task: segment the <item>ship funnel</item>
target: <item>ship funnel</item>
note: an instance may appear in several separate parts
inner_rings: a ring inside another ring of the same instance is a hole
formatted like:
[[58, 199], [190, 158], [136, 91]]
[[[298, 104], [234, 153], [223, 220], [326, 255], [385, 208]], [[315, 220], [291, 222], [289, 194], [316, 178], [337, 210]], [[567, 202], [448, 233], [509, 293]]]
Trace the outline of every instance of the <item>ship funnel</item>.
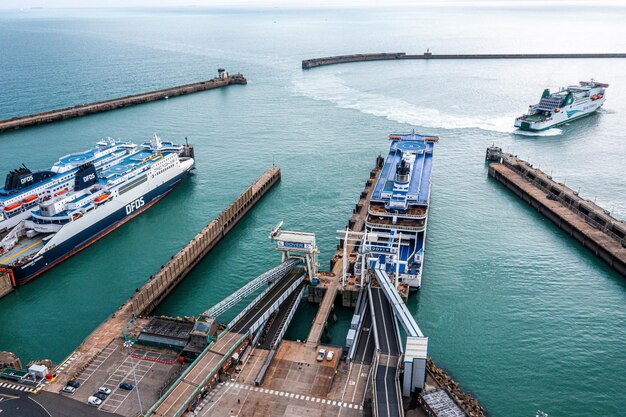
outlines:
[[396, 182], [403, 183], [409, 182], [410, 167], [406, 160], [402, 159], [401, 163], [397, 165], [396, 174], [396, 179], [395, 177]]
[[89, 163], [79, 166], [75, 176], [75, 181], [74, 190], [79, 191], [87, 188], [97, 183], [98, 181], [97, 173], [95, 167], [92, 163]]

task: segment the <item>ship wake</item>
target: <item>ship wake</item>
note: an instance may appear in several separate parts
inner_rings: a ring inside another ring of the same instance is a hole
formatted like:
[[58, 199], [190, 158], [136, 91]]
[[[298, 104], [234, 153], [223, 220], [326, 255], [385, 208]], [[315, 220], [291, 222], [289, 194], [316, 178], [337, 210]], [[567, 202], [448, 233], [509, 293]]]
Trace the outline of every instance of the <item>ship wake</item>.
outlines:
[[[306, 73], [295, 76], [292, 80], [292, 91], [296, 94], [320, 101], [330, 102], [340, 108], [357, 110], [363, 113], [385, 118], [397, 122], [426, 128], [441, 129], [469, 129], [474, 128], [489, 131], [505, 133], [513, 133], [517, 130], [512, 126], [516, 114], [494, 117], [488, 117], [457, 115], [433, 108], [417, 105], [398, 98], [376, 93], [361, 91], [347, 85], [339, 76], [339, 72], [330, 75], [324, 71], [317, 74]], [[548, 136], [561, 133], [558, 128], [553, 131], [547, 131]]]

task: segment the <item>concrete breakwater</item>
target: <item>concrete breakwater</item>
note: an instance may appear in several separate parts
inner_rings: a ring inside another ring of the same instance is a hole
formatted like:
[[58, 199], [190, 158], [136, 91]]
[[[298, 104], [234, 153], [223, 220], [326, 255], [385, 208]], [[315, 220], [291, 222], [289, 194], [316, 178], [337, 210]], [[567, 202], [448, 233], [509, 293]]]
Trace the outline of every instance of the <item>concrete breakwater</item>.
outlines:
[[490, 161], [498, 161], [489, 165], [488, 175], [496, 179], [571, 236], [621, 274], [626, 277], [626, 223], [615, 218], [606, 210], [589, 200], [581, 198], [578, 193], [561, 183], [556, 182], [547, 174], [513, 155], [503, 152], [501, 148], [493, 146], [487, 149], [486, 159]]
[[272, 167], [263, 174], [221, 213], [204, 228], [145, 284], [131, 299], [132, 311], [134, 315], [138, 316], [150, 313], [167, 295], [197, 264], [238, 222], [257, 201], [280, 179], [281, 173], [280, 168]]
[[56, 380], [45, 388], [48, 391], [57, 392], [71, 379], [85, 368], [113, 340], [121, 336], [124, 329], [134, 317], [147, 314], [155, 308], [165, 297], [197, 264], [238, 222], [262, 196], [280, 180], [282, 174], [279, 167], [271, 167], [266, 171], [218, 216], [204, 228], [165, 265], [140, 288], [136, 291], [134, 295], [87, 337], [81, 344], [57, 369], [63, 369]]
[[322, 66], [345, 63], [371, 61], [388, 60], [431, 60], [454, 59], [470, 60], [481, 59], [580, 59], [603, 58], [626, 58], [626, 53], [566, 53], [544, 54], [434, 54], [429, 51], [422, 54], [407, 54], [404, 52], [359, 54], [335, 56], [324, 57], [305, 60], [302, 61], [302, 68], [307, 69]]
[[168, 98], [227, 86], [235, 84], [247, 84], [246, 78], [240, 74], [230, 75], [220, 70], [218, 77], [209, 80], [148, 92], [141, 93], [112, 99], [39, 113], [2, 120], [0, 120], [0, 132], [20, 129], [24, 128], [82, 116], [116, 109]]

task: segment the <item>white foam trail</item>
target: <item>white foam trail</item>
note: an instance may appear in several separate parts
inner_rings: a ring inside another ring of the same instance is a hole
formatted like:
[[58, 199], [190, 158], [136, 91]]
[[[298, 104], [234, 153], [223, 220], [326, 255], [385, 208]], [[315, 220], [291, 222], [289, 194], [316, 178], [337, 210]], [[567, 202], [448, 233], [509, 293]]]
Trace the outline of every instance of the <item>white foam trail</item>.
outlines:
[[513, 133], [514, 135], [527, 136], [545, 137], [546, 136], [557, 136], [562, 134], [562, 130], [558, 128], [551, 128], [546, 130], [537, 132], [529, 131], [515, 130]]
[[[443, 112], [437, 109], [416, 105], [395, 97], [360, 91], [346, 85], [339, 76], [340, 72], [332, 74], [319, 72], [321, 76], [314, 76], [310, 73], [297, 75], [292, 80], [292, 91], [315, 100], [331, 102], [341, 108], [358, 110], [363, 113], [383, 117], [398, 122], [427, 128], [456, 129], [478, 128], [484, 130], [506, 133], [512, 133], [517, 130], [511, 125], [516, 115], [508, 115], [496, 117], [485, 117], [456, 115]], [[556, 134], [560, 134], [559, 130]]]

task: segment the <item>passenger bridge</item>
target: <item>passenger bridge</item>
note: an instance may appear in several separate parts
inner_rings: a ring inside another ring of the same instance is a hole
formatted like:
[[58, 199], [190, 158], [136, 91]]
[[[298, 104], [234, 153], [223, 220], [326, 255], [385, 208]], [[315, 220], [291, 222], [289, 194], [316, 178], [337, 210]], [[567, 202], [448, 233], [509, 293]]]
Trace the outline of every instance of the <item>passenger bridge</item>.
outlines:
[[[284, 231], [280, 223], [269, 237], [277, 242], [276, 247], [282, 254], [283, 262], [251, 281], [239, 290], [203, 313], [196, 322], [194, 329], [196, 340], [206, 340], [210, 342], [197, 358], [147, 413], [146, 416], [179, 417], [195, 402], [199, 399], [201, 393], [211, 388], [218, 379], [221, 369], [234, 359], [236, 353], [242, 354], [247, 346], [257, 340], [260, 333], [272, 314], [288, 299], [291, 308], [296, 303], [291, 295], [295, 293], [301, 294], [305, 277], [317, 277], [317, 248], [314, 234]], [[215, 318], [264, 286], [268, 286], [235, 317], [217, 337], [215, 341], [211, 342], [210, 330]], [[290, 317], [280, 321], [289, 321]], [[303, 264], [305, 268], [299, 267]]]
[[263, 325], [267, 319], [291, 294], [304, 281], [305, 273], [303, 269], [292, 266], [290, 271], [282, 278], [272, 284], [268, 291], [263, 292], [260, 298], [254, 300], [236, 320], [228, 326], [226, 330], [218, 336], [217, 341], [209, 345], [202, 353], [152, 408], [146, 415], [150, 416], [181, 416], [188, 406], [218, 375], [221, 367], [233, 354], [247, 346], [253, 333]]

